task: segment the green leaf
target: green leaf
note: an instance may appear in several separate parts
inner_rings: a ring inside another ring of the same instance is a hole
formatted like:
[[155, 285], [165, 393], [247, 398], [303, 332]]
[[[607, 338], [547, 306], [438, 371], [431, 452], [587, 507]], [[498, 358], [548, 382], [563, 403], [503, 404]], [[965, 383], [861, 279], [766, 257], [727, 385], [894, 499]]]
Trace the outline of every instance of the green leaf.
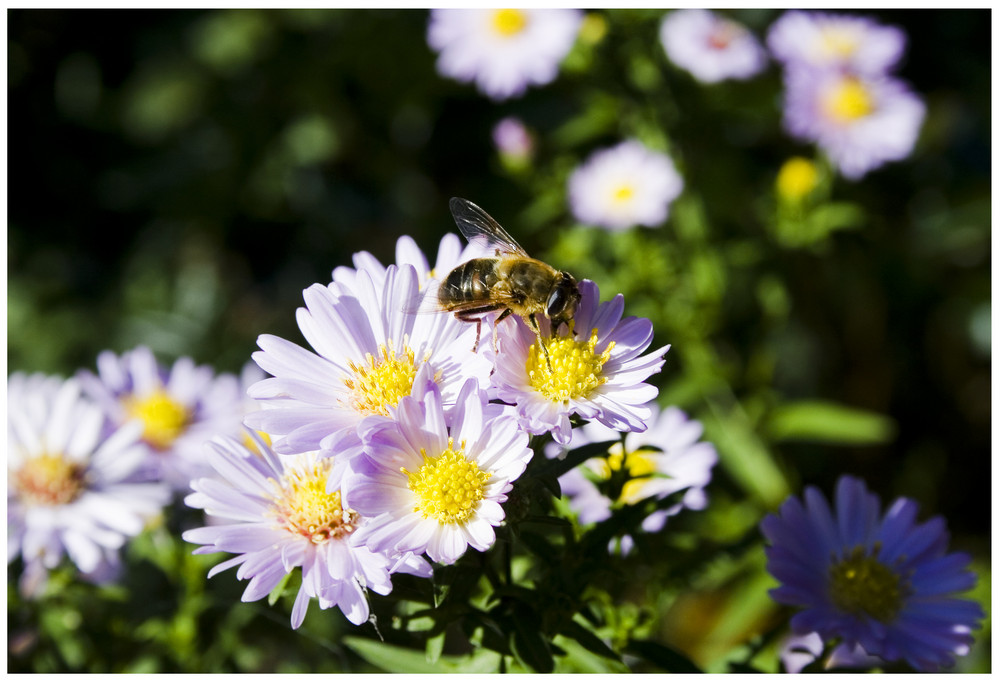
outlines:
[[626, 647], [626, 652], [636, 655], [671, 673], [704, 673], [701, 669], [685, 656], [679, 652], [667, 646], [653, 641], [643, 640], [630, 640]]
[[512, 649], [518, 660], [528, 668], [538, 673], [548, 673], [553, 671], [555, 664], [550, 647], [538, 628], [538, 618], [533, 611], [527, 608], [518, 608], [512, 618], [514, 631], [512, 638]]
[[426, 658], [426, 652], [403, 648], [380, 641], [357, 637], [344, 637], [341, 642], [372, 665], [391, 673], [437, 673], [454, 671], [453, 665], [443, 657], [434, 663], [428, 662]]
[[425, 648], [425, 655], [426, 661], [433, 664], [439, 661], [444, 647], [446, 634], [443, 629], [440, 633], [428, 639]]
[[817, 441], [838, 444], [881, 444], [891, 441], [895, 435], [895, 423], [890, 417], [873, 412], [826, 401], [808, 400], [782, 405], [772, 410], [767, 423], [767, 433], [775, 440], [800, 440]]

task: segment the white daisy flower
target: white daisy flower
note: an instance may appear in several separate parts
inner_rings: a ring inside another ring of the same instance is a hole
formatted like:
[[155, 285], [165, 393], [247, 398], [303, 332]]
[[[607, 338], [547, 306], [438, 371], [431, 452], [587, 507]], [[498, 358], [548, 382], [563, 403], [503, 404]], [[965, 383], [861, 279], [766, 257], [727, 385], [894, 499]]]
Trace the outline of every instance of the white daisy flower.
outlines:
[[602, 226], [614, 230], [625, 229], [635, 225], [658, 227], [668, 218], [670, 203], [679, 196], [683, 188], [683, 181], [670, 158], [664, 154], [652, 151], [636, 140], [628, 140], [614, 147], [596, 152], [571, 174], [568, 185], [570, 207], [575, 218], [583, 223]]
[[767, 64], [767, 54], [756, 38], [744, 26], [705, 9], [679, 9], [669, 13], [664, 19], [660, 28], [660, 40], [670, 61], [689, 72], [698, 80], [705, 83], [713, 83], [728, 79], [747, 79], [761, 72]]
[[16, 373], [8, 377], [8, 446], [7, 450], [8, 520], [8, 563], [20, 555], [25, 565], [20, 588], [29, 596], [39, 592], [47, 574], [66, 554], [87, 580], [102, 582], [114, 577], [119, 565], [118, 551], [128, 538], [140, 534], [147, 520], [157, 515], [169, 499], [169, 488], [158, 482], [137, 482], [137, 474], [148, 452], [141, 442], [142, 426], [133, 422], [115, 430], [106, 429], [105, 417], [100, 407], [82, 395], [78, 380]]
[[617, 431], [644, 431], [652, 413], [648, 403], [657, 396], [657, 388], [644, 381], [662, 368], [669, 345], [640, 356], [650, 345], [653, 335], [652, 323], [647, 319], [632, 317], [622, 318], [624, 299], [620, 294], [610, 301], [600, 303], [598, 286], [587, 279], [579, 284], [581, 299], [573, 321], [573, 334], [562, 325], [558, 334], [551, 336], [548, 318], [537, 319], [547, 353], [539, 348], [536, 334], [520, 318], [512, 317], [496, 325], [498, 348], [492, 382], [498, 398], [512, 405], [523, 427], [531, 434], [549, 433], [561, 444], [569, 443], [571, 435], [570, 415], [576, 414], [587, 420], [596, 420]]
[[[490, 361], [475, 351], [475, 327], [444, 313], [423, 314], [413, 313], [421, 298], [415, 267], [389, 265], [380, 284], [367, 268], [358, 269], [354, 284], [356, 295], [344, 293], [344, 286], [315, 284], [304, 292], [306, 308], [299, 308], [296, 320], [315, 353], [277, 336], [263, 335], [257, 340], [261, 350], [252, 357], [271, 377], [252, 386], [248, 393], [262, 403], [262, 410], [246, 415], [246, 425], [272, 435], [275, 450], [283, 455], [319, 450], [338, 454], [339, 465], [360, 451], [358, 425], [367, 415], [389, 415], [402, 397], [409, 395], [422, 374], [437, 382], [446, 403], [454, 404], [463, 381], [472, 377], [485, 388], [491, 369]], [[338, 485], [343, 468], [338, 465], [330, 484]]]
[[496, 101], [522, 95], [529, 85], [544, 85], [556, 79], [560, 64], [575, 42], [582, 19], [582, 11], [571, 9], [433, 9], [431, 13], [427, 36], [428, 44], [439, 53], [437, 68], [439, 73], [462, 82], [474, 82], [480, 91]]
[[321, 610], [337, 606], [355, 626], [366, 622], [370, 614], [365, 589], [384, 595], [391, 591], [390, 573], [400, 571], [430, 577], [430, 565], [411, 555], [388, 556], [374, 553], [354, 540], [354, 535], [365, 519], [343, 504], [340, 490], [328, 491], [327, 486], [332, 460], [311, 452], [279, 458], [262, 439], [256, 438], [252, 451], [231, 438], [220, 438], [210, 443], [208, 457], [218, 476], [192, 481], [194, 492], [184, 500], [188, 506], [203, 509], [214, 524], [184, 532], [184, 540], [201, 545], [194, 553], [230, 552], [238, 555], [212, 568], [209, 577], [239, 564], [238, 579], [250, 579], [242, 600], [256, 601], [270, 594], [287, 574], [301, 566], [303, 579], [291, 613], [292, 628], [300, 627], [311, 599], [317, 599]]
[[402, 399], [394, 420], [373, 418], [363, 425], [364, 455], [354, 460], [347, 487], [349, 505], [372, 519], [358, 531], [358, 541], [365, 541], [374, 551], [425, 553], [436, 563], [454, 563], [470, 547], [485, 552], [496, 541], [494, 528], [506, 517], [501, 506], [516, 479], [522, 474], [532, 455], [527, 436], [511, 415], [493, 416], [487, 406], [487, 395], [470, 379], [464, 385], [454, 411], [446, 416], [442, 396], [436, 384], [426, 384], [426, 393]]
[[150, 476], [167, 481], [175, 490], [187, 491], [191, 480], [211, 473], [204, 459], [203, 443], [220, 434], [240, 435], [245, 402], [238, 378], [231, 374], [218, 374], [209, 366], [198, 366], [188, 357], [179, 358], [169, 369], [159, 364], [150, 349], [140, 346], [119, 356], [109, 351], [102, 352], [97, 359], [98, 375], [85, 370], [77, 373], [83, 389], [100, 404], [112, 423], [119, 424], [135, 419], [143, 423], [143, 439], [151, 451], [146, 464]]

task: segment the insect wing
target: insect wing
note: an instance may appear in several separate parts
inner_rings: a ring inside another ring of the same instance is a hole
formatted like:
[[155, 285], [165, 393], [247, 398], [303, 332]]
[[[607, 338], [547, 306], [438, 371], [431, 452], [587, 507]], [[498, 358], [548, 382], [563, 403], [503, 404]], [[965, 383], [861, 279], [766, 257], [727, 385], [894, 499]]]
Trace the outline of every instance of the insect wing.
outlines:
[[449, 205], [456, 224], [461, 232], [471, 244], [488, 252], [492, 251], [496, 255], [513, 254], [525, 257], [530, 257], [524, 250], [503, 228], [500, 224], [481, 208], [470, 201], [456, 197], [450, 200]]

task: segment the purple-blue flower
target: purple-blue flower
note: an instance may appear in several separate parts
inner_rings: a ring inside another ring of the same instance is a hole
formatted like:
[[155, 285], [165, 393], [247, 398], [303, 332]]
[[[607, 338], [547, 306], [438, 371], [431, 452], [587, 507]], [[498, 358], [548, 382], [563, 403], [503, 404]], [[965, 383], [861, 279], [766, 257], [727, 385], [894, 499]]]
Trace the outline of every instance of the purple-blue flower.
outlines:
[[184, 499], [189, 507], [202, 509], [216, 524], [186, 531], [182, 538], [200, 546], [194, 553], [228, 552], [238, 555], [213, 567], [208, 577], [238, 564], [237, 578], [250, 580], [242, 597], [245, 602], [259, 600], [273, 591], [289, 572], [300, 566], [303, 578], [290, 616], [293, 628], [300, 627], [312, 598], [317, 599], [321, 610], [337, 606], [349, 621], [358, 625], [368, 620], [369, 610], [365, 589], [384, 595], [392, 589], [390, 574], [396, 570], [429, 577], [431, 571], [425, 562], [409, 554], [386, 555], [373, 552], [353, 539], [356, 531], [365, 521], [362, 516], [342, 503], [340, 490], [327, 491], [332, 459], [311, 452], [292, 456], [278, 456], [257, 436], [252, 450], [231, 438], [219, 438], [208, 445], [207, 459], [219, 476], [192, 481], [194, 492]]
[[902, 661], [919, 670], [930, 671], [953, 665], [954, 656], [967, 654], [972, 640], [971, 631], [985, 615], [978, 603], [954, 596], [973, 587], [977, 576], [966, 568], [971, 559], [966, 553], [946, 553], [949, 536], [943, 519], [937, 516], [922, 524], [916, 521], [918, 505], [908, 498], [898, 498], [883, 515], [878, 497], [867, 490], [864, 481], [845, 475], [838, 482], [833, 510], [818, 490], [808, 486], [802, 502], [794, 496], [784, 502], [777, 513], [767, 516], [760, 524], [766, 540], [767, 570], [782, 584], [770, 592], [775, 601], [803, 609], [790, 619], [794, 634], [818, 633], [825, 642], [837, 641], [851, 650], [856, 646], [889, 662]]

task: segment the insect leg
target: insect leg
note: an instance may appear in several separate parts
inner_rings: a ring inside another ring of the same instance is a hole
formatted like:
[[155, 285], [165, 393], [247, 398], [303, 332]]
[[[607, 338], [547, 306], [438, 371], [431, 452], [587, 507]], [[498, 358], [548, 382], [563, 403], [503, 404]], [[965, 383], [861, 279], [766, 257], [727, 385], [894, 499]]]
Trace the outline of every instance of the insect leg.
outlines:
[[481, 326], [482, 316], [487, 313], [505, 307], [501, 304], [491, 304], [463, 310], [459, 310], [454, 313], [456, 318], [464, 322], [476, 322], [476, 340], [472, 349], [473, 353], [477, 350], [479, 341], [481, 336]]
[[547, 365], [550, 373], [553, 373], [547, 347], [544, 343], [534, 314], [529, 314], [528, 319], [536, 334], [537, 341], [545, 356]]

